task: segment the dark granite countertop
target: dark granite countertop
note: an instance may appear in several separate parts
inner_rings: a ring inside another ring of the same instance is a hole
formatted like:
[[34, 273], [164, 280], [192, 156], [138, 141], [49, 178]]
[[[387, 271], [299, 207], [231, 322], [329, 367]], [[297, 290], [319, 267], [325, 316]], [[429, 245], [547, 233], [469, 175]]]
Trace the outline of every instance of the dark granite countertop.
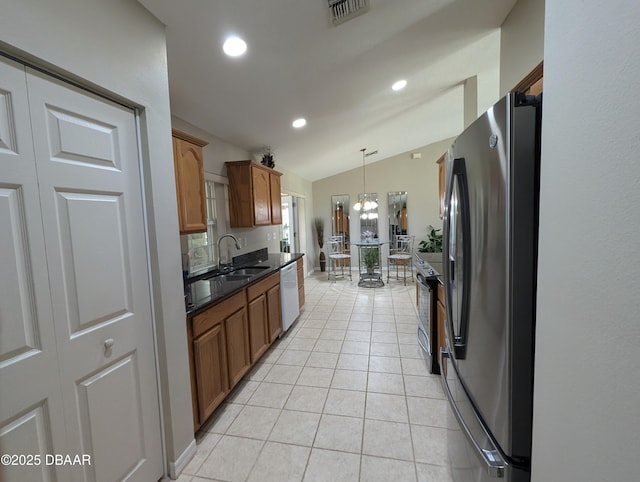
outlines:
[[[193, 316], [214, 304], [223, 300], [241, 291], [251, 284], [279, 270], [283, 267], [296, 261], [303, 256], [303, 253], [284, 253], [268, 254], [264, 251], [262, 256], [254, 257], [244, 255], [234, 259], [233, 269], [239, 269], [245, 267], [267, 267], [256, 274], [252, 274], [248, 279], [231, 281], [227, 280], [221, 281], [216, 270], [206, 274], [204, 280], [201, 274], [185, 281], [185, 296], [187, 317]], [[214, 276], [207, 279], [210, 274]]]

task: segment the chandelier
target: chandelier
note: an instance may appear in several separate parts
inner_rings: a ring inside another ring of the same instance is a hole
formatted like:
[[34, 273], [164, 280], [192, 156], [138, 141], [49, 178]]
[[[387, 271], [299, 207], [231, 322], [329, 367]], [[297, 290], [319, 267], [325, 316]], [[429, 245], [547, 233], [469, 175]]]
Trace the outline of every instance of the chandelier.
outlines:
[[358, 201], [354, 204], [353, 209], [358, 212], [363, 211], [360, 217], [363, 219], [373, 219], [377, 217], [377, 213], [370, 213], [368, 212], [374, 210], [378, 207], [378, 203], [374, 200], [368, 198], [368, 194], [366, 190], [366, 181], [365, 158], [371, 155], [377, 154], [377, 150], [366, 154], [366, 148], [359, 150], [362, 152], [363, 172], [363, 193], [359, 194]]

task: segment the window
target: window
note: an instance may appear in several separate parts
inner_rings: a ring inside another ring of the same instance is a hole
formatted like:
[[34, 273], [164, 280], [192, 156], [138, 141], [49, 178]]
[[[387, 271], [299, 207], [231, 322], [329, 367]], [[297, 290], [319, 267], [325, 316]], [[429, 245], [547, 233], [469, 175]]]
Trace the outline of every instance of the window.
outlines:
[[216, 262], [217, 256], [216, 249], [217, 251], [216, 241], [218, 238], [218, 225], [216, 215], [216, 200], [215, 195], [216, 187], [214, 181], [206, 180], [205, 186], [207, 217], [207, 232], [187, 235], [187, 246], [190, 270], [190, 274], [212, 267]]

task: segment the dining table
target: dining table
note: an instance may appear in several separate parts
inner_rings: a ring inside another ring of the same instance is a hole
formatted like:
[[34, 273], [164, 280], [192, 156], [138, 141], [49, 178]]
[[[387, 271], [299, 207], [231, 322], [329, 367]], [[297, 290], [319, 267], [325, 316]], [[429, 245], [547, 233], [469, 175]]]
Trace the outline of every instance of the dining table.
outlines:
[[384, 283], [382, 279], [382, 246], [390, 241], [384, 241], [374, 237], [357, 240], [350, 243], [358, 247], [358, 260], [359, 276], [358, 287], [372, 288], [383, 287]]

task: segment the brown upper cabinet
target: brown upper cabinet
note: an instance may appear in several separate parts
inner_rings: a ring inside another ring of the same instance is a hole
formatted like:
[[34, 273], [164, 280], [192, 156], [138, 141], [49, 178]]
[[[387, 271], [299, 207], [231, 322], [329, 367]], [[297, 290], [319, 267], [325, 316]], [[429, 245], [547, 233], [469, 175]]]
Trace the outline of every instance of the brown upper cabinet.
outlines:
[[512, 90], [515, 91], [523, 92], [530, 95], [537, 95], [543, 92], [543, 61], [541, 61], [532, 71], [515, 86]]
[[173, 128], [173, 146], [179, 225], [181, 234], [207, 232], [207, 220], [203, 158], [202, 148], [209, 143]]
[[229, 199], [230, 223], [232, 228], [282, 224], [281, 197], [281, 183], [280, 178], [282, 174], [252, 161], [244, 161], [226, 162], [227, 172], [229, 183]]

